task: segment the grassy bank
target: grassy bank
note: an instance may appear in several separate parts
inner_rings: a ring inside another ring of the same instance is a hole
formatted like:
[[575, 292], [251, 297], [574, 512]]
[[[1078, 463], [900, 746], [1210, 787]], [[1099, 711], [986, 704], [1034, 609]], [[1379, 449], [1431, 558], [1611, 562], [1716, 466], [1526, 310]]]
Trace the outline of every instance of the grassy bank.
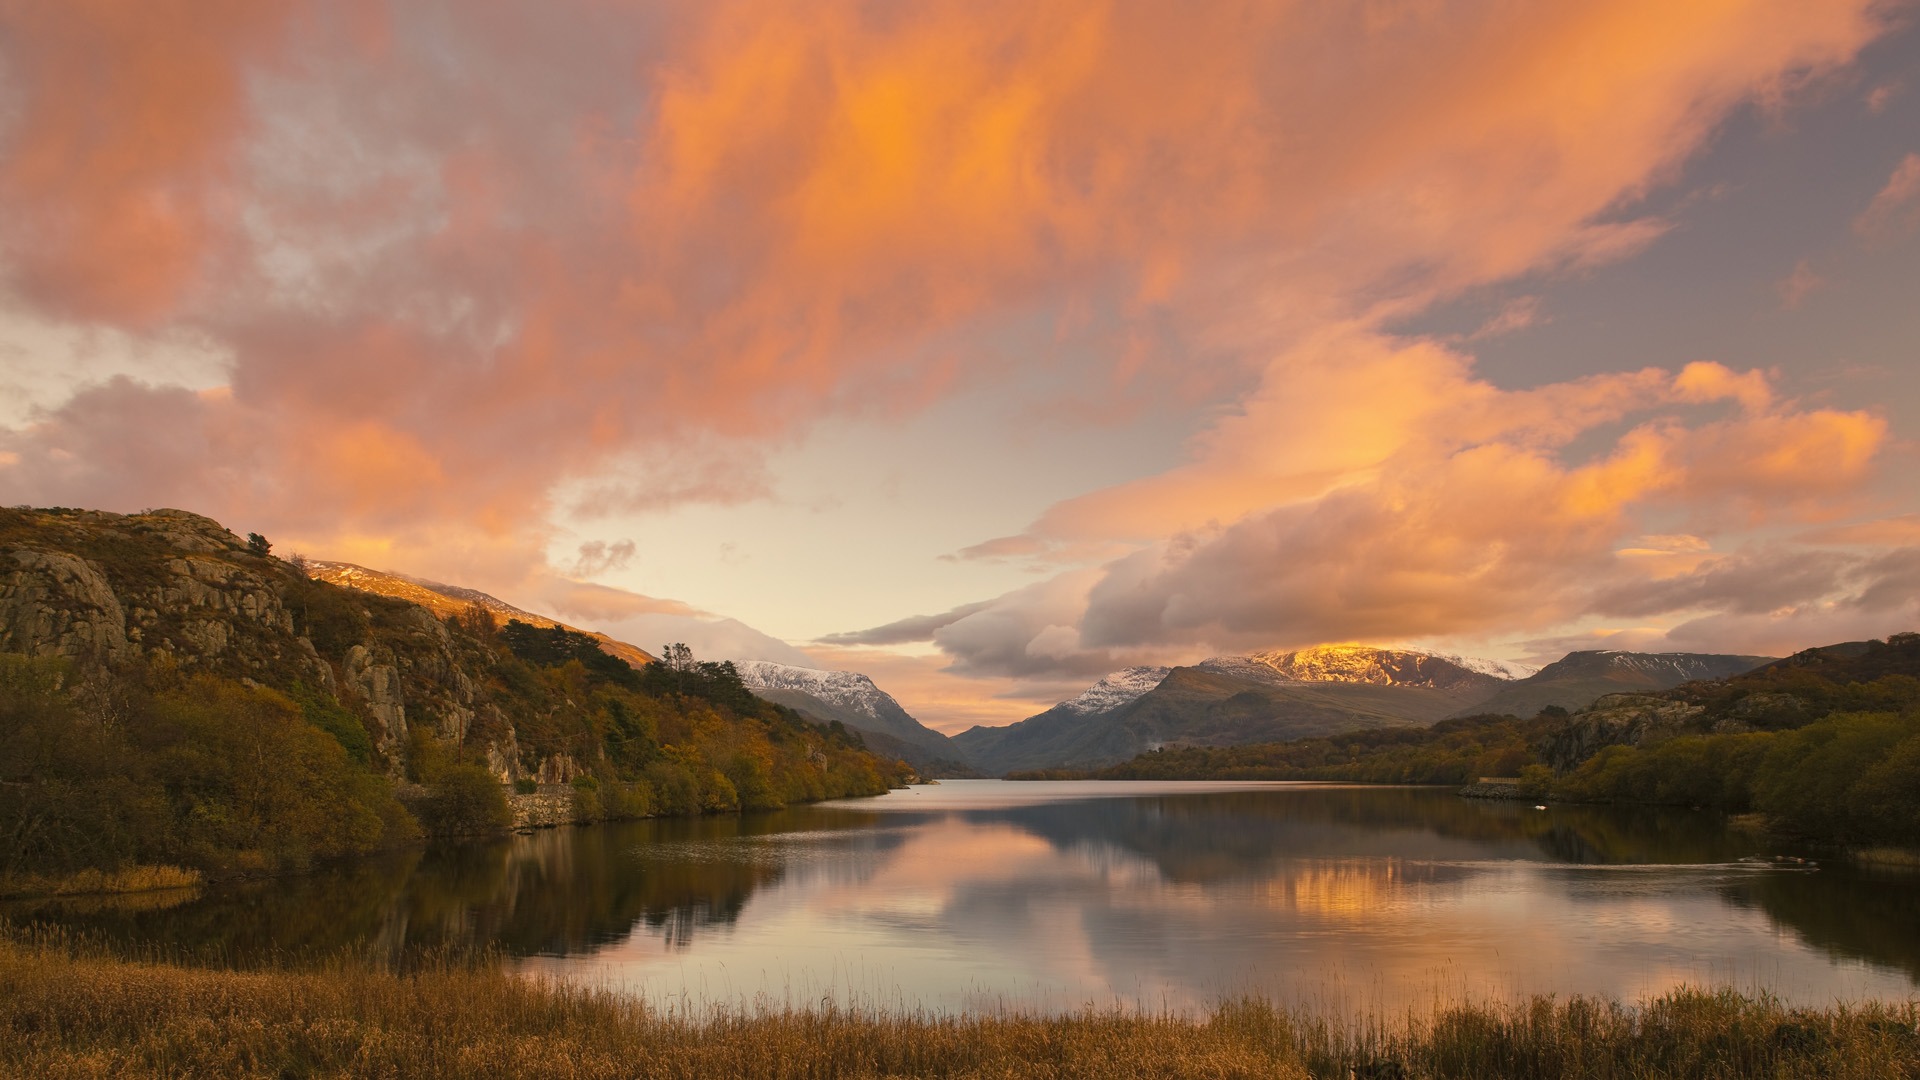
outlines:
[[1467, 1077], [1920, 1077], [1920, 1043], [1913, 1006], [1799, 1010], [1729, 992], [1678, 992], [1632, 1007], [1581, 999], [1539, 999], [1512, 1006], [1445, 1009], [1430, 1015], [1330, 1020], [1293, 1014], [1261, 1002], [1233, 1002], [1199, 1017], [1090, 1011], [1064, 1017], [988, 1016], [949, 1018], [913, 1013], [826, 1009], [672, 1015], [599, 989], [517, 978], [484, 963], [418, 962], [402, 975], [339, 959], [305, 970], [233, 971], [120, 955], [52, 933], [0, 931], [0, 1075], [48, 1079], [83, 1076], [294, 1076], [847, 1077], [1346, 1077], [1358, 1065], [1359, 1075]]
[[28, 874], [0, 876], [0, 899], [85, 896], [135, 893], [195, 887], [203, 881], [199, 871], [171, 866], [131, 866], [118, 870], [85, 869], [67, 874], [51, 875]]

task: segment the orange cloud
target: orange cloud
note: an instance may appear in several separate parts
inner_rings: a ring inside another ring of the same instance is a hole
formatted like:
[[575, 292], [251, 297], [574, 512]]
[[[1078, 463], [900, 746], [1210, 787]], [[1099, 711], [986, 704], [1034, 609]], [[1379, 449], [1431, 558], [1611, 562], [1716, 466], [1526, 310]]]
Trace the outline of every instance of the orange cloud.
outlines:
[[1886, 422], [1871, 413], [1806, 408], [1777, 394], [1766, 375], [1697, 362], [1673, 374], [1655, 369], [1506, 392], [1471, 376], [1466, 358], [1435, 345], [1351, 327], [1276, 361], [1268, 381], [1293, 395], [1254, 396], [1245, 410], [1196, 443], [1194, 461], [1169, 473], [1074, 501], [1043, 516], [1031, 534], [1037, 543], [1111, 527], [1137, 537], [1159, 519], [1168, 530], [1121, 559], [1070, 572], [919, 627], [960, 672], [1031, 678], [1112, 670], [1140, 656], [1305, 645], [1327, 640], [1441, 639], [1556, 625], [1594, 614], [1646, 616], [1715, 609], [1744, 610], [1762, 596], [1770, 609], [1863, 589], [1853, 563], [1794, 549], [1716, 553], [1699, 534], [1647, 537], [1645, 524], [1678, 514], [1712, 528], [1821, 520], [1854, 507], [1886, 442]]
[[48, 4], [16, 1], [0, 6], [0, 17], [15, 45], [7, 49], [17, 119], [0, 165], [0, 196], [9, 208], [4, 227], [9, 276], [20, 291], [60, 313], [138, 323], [158, 322], [171, 314], [233, 239], [229, 187], [234, 181], [232, 154], [248, 123], [242, 83], [244, 64], [269, 56], [292, 11], [292, 3], [243, 1], [119, 3], [103, 0]]
[[[1627, 504], [1688, 493], [1788, 492], [1811, 508], [1818, 485], [1784, 456], [1764, 457], [1751, 485], [1712, 462], [1760, 447], [1758, 429], [1645, 425], [1601, 463], [1561, 460], [1568, 433], [1666, 408], [1739, 406], [1773, 438], [1858, 474], [1881, 437], [1871, 418], [1798, 412], [1765, 398], [1766, 380], [1715, 369], [1627, 372], [1513, 393], [1474, 379], [1463, 356], [1378, 336], [1381, 318], [1526, 271], [1623, 257], [1668, 227], [1625, 209], [1675, 170], [1729, 111], [1792, 75], [1842, 66], [1888, 25], [1881, 4], [1628, 0], [1440, 6], [1164, 5], [1065, 0], [877, 6], [853, 0], [532, 8], [487, 0], [448, 10], [274, 3], [15, 3], [0, 6], [15, 112], [0, 139], [0, 275], [45, 317], [202, 335], [235, 357], [230, 396], [216, 400], [131, 380], [83, 389], [33, 427], [0, 435], [0, 484], [29, 498], [130, 508], [175, 501], [323, 549], [332, 542], [391, 552], [391, 564], [454, 580], [520, 580], [543, 560], [555, 507], [582, 502], [613, 509], [759, 498], [771, 489], [760, 460], [829, 415], [906, 413], [1029, 361], [1086, 365], [1087, 382], [1194, 399], [1257, 377], [1257, 389], [1195, 443], [1193, 468], [1060, 505], [1033, 538], [1083, 551], [1193, 537], [1155, 554], [1200, 567], [1266, 525], [1331, 545], [1370, 525], [1379, 576], [1439, 604], [1457, 567], [1581, 561], [1612, 550]], [[1054, 591], [1039, 590], [1019, 663], [1044, 667], [1101, 644]], [[1488, 516], [1479, 535], [1434, 531], [1424, 547], [1402, 535], [1430, 506], [1424, 482]], [[1507, 554], [1493, 528], [1517, 496], [1545, 509], [1553, 527]], [[1209, 616], [1190, 595], [1167, 608], [1167, 626], [1258, 623], [1253, 613]], [[1039, 311], [1075, 346], [1054, 361], [1025, 328]], [[980, 611], [940, 631], [957, 641], [994, 621]], [[1144, 587], [1174, 578], [1128, 563]]]

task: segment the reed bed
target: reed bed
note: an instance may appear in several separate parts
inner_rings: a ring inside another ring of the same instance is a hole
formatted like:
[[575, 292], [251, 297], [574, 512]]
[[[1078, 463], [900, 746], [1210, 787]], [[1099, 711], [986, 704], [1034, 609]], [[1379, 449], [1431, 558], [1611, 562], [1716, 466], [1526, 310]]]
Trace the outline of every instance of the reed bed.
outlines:
[[261, 971], [206, 967], [157, 955], [128, 953], [49, 929], [0, 929], [0, 1076], [65, 1077], [407, 1077], [866, 1078], [893, 1077], [1005, 1078], [1590, 1077], [1599, 1078], [1920, 1077], [1920, 1043], [1913, 1004], [1790, 1009], [1768, 998], [1725, 991], [1679, 991], [1632, 1007], [1580, 998], [1440, 1009], [1427, 1016], [1346, 1018], [1304, 1015], [1255, 1000], [1228, 1001], [1202, 1016], [1095, 1010], [1059, 1017], [1006, 1014], [947, 1017], [918, 1012], [835, 1008], [668, 1012], [609, 990], [515, 976], [483, 956], [417, 956], [399, 971], [348, 956]]
[[202, 882], [200, 871], [164, 865], [142, 865], [109, 871], [90, 868], [69, 874], [52, 876], [27, 874], [0, 877], [0, 899], [104, 895], [193, 888]]

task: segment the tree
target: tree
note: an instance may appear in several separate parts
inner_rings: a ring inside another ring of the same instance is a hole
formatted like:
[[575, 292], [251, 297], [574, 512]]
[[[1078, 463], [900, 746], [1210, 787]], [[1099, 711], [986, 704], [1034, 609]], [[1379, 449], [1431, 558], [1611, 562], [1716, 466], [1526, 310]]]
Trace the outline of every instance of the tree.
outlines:
[[270, 554], [271, 544], [262, 534], [255, 532], [250, 532], [247, 537], [247, 551], [256, 556], [264, 557]]
[[[306, 556], [300, 552], [294, 552], [287, 561], [290, 567], [300, 576], [304, 578], [312, 578], [312, 568]], [[264, 538], [261, 543], [265, 543]]]

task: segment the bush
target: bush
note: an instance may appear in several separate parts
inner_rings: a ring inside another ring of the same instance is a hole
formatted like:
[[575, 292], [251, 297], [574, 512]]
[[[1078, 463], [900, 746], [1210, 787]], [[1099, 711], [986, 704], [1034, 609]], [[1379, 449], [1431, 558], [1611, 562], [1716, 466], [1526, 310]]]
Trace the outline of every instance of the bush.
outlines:
[[501, 784], [485, 769], [476, 765], [449, 765], [441, 770], [428, 795], [419, 805], [418, 816], [429, 834], [441, 837], [483, 836], [501, 833], [512, 824], [513, 816]]
[[1752, 780], [1763, 759], [1772, 753], [1776, 736], [1762, 733], [1678, 737], [1646, 747], [1610, 746], [1589, 759], [1555, 787], [1555, 795], [1584, 801], [1621, 802], [1712, 807], [1736, 813], [1752, 808]]
[[1920, 833], [1900, 821], [1910, 821], [1920, 755], [1920, 746], [1907, 747], [1920, 733], [1920, 717], [1902, 717], [1889, 713], [1839, 713], [1804, 728], [1774, 736], [1775, 743], [1754, 779], [1755, 806], [1789, 827], [1810, 834], [1850, 840], [1920, 840]]

